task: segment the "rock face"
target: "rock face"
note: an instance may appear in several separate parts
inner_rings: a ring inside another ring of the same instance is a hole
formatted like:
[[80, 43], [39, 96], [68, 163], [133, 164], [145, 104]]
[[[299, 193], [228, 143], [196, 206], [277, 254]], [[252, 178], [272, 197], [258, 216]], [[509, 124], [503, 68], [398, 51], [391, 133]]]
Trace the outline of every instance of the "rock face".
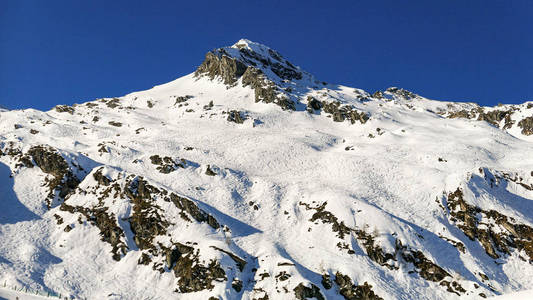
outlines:
[[523, 119], [518, 122], [518, 126], [523, 129], [522, 130], [521, 133], [528, 136], [531, 135], [533, 135], [533, 116], [531, 116]]
[[307, 299], [313, 298], [319, 300], [323, 300], [325, 299], [321, 293], [320, 294], [320, 289], [316, 286], [312, 284], [311, 283], [311, 287], [307, 287], [301, 283], [296, 287], [294, 289], [295, 297], [302, 300]]
[[339, 292], [345, 299], [350, 300], [378, 300], [383, 299], [372, 292], [372, 286], [366, 282], [362, 285], [357, 285], [353, 284], [349, 276], [341, 274], [338, 271], [335, 275], [335, 282], [339, 287], [340, 291]]
[[198, 68], [194, 74], [198, 76], [201, 75], [205, 75], [212, 79], [218, 76], [223, 80], [224, 84], [231, 85], [235, 84], [238, 79], [243, 75], [247, 68], [245, 64], [240, 61], [230, 57], [226, 55], [225, 51], [221, 48], [220, 50], [212, 52], [207, 53], [204, 61]]
[[[280, 87], [277, 81], [290, 81], [302, 79], [302, 74], [296, 67], [286, 60], [277, 52], [262, 45], [243, 40], [238, 43], [232, 48], [219, 48], [207, 53], [204, 61], [195, 72], [196, 77], [206, 76], [212, 80], [218, 77], [229, 87], [235, 86], [240, 78], [243, 87], [249, 86], [254, 90], [256, 102], [272, 103], [276, 104], [285, 110], [295, 110], [295, 103]], [[275, 78], [274, 80], [265, 75], [265, 72], [271, 73]]]
[[[47, 200], [47, 206], [50, 207], [55, 196], [55, 192], [58, 192], [57, 196], [61, 199], [64, 199], [69, 193], [73, 192], [78, 185], [80, 181], [73, 173], [70, 168], [70, 167], [63, 157], [53, 148], [44, 146], [35, 146], [29, 149], [28, 154], [38, 167], [45, 173], [52, 175], [52, 179], [49, 179], [47, 184], [50, 191]], [[29, 161], [25, 160], [27, 166], [30, 165]]]
[[[529, 258], [529, 262], [533, 262], [533, 228], [525, 224], [516, 223], [509, 217], [495, 210], [485, 210], [470, 204], [466, 203], [463, 197], [463, 191], [459, 188], [455, 191], [448, 194], [447, 201], [451, 220], [460, 228], [471, 241], [478, 240], [489, 256], [493, 258], [499, 258], [503, 254], [509, 255], [514, 248], [518, 251], [523, 251]], [[510, 180], [510, 178], [500, 177], [499, 180]], [[533, 189], [533, 187], [526, 185], [526, 189]]]

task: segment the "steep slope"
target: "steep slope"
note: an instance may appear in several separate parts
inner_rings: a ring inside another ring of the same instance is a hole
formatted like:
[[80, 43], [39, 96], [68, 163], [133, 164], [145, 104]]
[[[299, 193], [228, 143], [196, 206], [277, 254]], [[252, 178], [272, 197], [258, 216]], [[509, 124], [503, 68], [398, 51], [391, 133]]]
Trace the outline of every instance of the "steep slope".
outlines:
[[33, 110], [0, 111], [0, 200], [0, 282], [56, 292], [76, 298], [101, 299], [327, 299], [442, 299], [485, 297], [533, 287], [533, 157], [533, 103], [494, 107], [430, 100], [396, 87], [370, 94], [362, 90], [321, 82], [264, 45], [242, 40], [233, 46], [212, 50], [194, 73], [151, 89], [116, 98], [107, 98], [72, 106], [61, 105], [48, 112]]

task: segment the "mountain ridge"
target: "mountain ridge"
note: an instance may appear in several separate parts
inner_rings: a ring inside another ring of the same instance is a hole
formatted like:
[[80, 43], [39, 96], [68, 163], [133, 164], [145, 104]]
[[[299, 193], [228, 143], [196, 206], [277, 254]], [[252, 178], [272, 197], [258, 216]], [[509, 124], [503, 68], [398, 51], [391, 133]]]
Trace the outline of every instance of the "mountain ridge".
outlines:
[[5, 212], [0, 214], [0, 281], [61, 292], [74, 298], [106, 299], [192, 299], [213, 297], [227, 299], [412, 299], [480, 298], [533, 287], [532, 275], [533, 235], [533, 161], [524, 154], [532, 151], [533, 103], [484, 107], [475, 104], [434, 101], [396, 87], [371, 94], [363, 90], [321, 82], [268, 47], [242, 39], [232, 46], [211, 50], [195, 72], [149, 90], [67, 106], [62, 104], [47, 112], [29, 109], [0, 112], [0, 165], [5, 172], [1, 182]]

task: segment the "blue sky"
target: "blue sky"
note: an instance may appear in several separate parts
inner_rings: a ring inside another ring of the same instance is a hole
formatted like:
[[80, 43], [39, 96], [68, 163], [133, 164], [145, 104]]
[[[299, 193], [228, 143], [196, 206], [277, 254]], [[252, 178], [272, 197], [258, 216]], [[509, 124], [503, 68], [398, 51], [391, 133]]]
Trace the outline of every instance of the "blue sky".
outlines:
[[393, 86], [402, 87], [429, 98], [446, 100], [473, 101], [486, 105], [501, 103], [518, 103], [533, 99], [533, 0], [496, 1], [269, 1], [35, 1], [3, 0], [0, 4], [0, 104], [9, 108], [28, 108], [49, 109], [57, 104], [72, 104], [104, 97], [120, 96], [136, 90], [143, 90], [190, 73], [201, 63], [206, 52], [214, 48], [233, 44], [242, 37], [268, 45], [321, 80], [361, 88], [371, 92]]

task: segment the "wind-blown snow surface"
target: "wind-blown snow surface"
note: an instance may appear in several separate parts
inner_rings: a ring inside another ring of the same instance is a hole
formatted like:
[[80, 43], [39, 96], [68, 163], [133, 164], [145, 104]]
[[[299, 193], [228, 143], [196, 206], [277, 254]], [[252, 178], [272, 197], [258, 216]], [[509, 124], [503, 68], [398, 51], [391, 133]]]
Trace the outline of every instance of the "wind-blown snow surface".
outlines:
[[[251, 85], [243, 87], [241, 77], [232, 86], [215, 77], [189, 75], [151, 89], [114, 99], [105, 99], [45, 112], [31, 109], [0, 112], [0, 144], [5, 155], [0, 156], [0, 281], [91, 299], [206, 299], [211, 296], [233, 299], [254, 299], [268, 295], [269, 299], [289, 299], [297, 297], [294, 290], [300, 283], [308, 287], [317, 286], [325, 299], [343, 298], [337, 273], [349, 276], [356, 287], [368, 282], [374, 294], [386, 299], [448, 299], [497, 295], [513, 291], [533, 288], [533, 266], [525, 250], [512, 246], [507, 253], [495, 246], [498, 258], [489, 256], [478, 238], [471, 240], [459, 227], [448, 204], [449, 194], [460, 188], [466, 202], [484, 211], [494, 210], [512, 219], [512, 224], [533, 225], [533, 191], [524, 187], [533, 184], [533, 138], [522, 134], [516, 124], [511, 129], [468, 118], [446, 118], [446, 112], [471, 109], [476, 105], [428, 100], [422, 97], [402, 97], [390, 92], [379, 98], [358, 89], [316, 82], [311, 75], [285, 80], [263, 72], [282, 89], [292, 85], [291, 99], [299, 99], [292, 111], [271, 103], [257, 102]], [[189, 199], [221, 225], [217, 228], [199, 220], [185, 221], [178, 208], [161, 194], [150, 199], [169, 223], [164, 234], [156, 234], [152, 243], [159, 252], [150, 253], [135, 240], [130, 221], [136, 207], [123, 191], [140, 176], [153, 187]], [[168, 247], [176, 242], [199, 249], [201, 263], [207, 265], [211, 259], [218, 260], [226, 278], [212, 281], [213, 287], [191, 292], [177, 292], [179, 276], [163, 263], [165, 259], [157, 243]], [[48, 145], [63, 157], [81, 183], [67, 195], [63, 205], [57, 190], [47, 209], [48, 181], [53, 176], [37, 168], [19, 162], [33, 146]], [[87, 214], [65, 210], [66, 205], [88, 208], [104, 207], [124, 233], [119, 239], [118, 261], [113, 258], [113, 248]], [[338, 101], [370, 116], [367, 122], [336, 122], [323, 110], [305, 111], [308, 95], [322, 101]], [[424, 267], [413, 263], [398, 248], [398, 241], [412, 253], [418, 251], [448, 274], [431, 281], [422, 275]], [[169, 174], [160, 172], [150, 158], [155, 155], [171, 158]], [[99, 172], [117, 186], [117, 191], [106, 194], [95, 173]], [[533, 115], [533, 109], [526, 104], [515, 106], [514, 120]], [[369, 254], [369, 250], [394, 254], [394, 259], [381, 261]], [[241, 111], [244, 123], [228, 122], [228, 111]], [[247, 262], [242, 270], [225, 252], [233, 253]], [[262, 56], [262, 45], [240, 40]], [[328, 290], [322, 283], [322, 274], [329, 274], [333, 285]], [[138, 263], [143, 253], [151, 256], [152, 264]], [[372, 237], [374, 247], [365, 246], [364, 234]], [[339, 234], [339, 224], [351, 230], [344, 237]], [[235, 58], [240, 51], [233, 46], [226, 54]], [[446, 287], [443, 281], [460, 285], [461, 289]], [[243, 283], [239, 292], [231, 284], [237, 280]], [[18, 154], [7, 155], [8, 149], [19, 149]], [[323, 214], [316, 214], [324, 202]], [[207, 168], [217, 175], [206, 175]]]

